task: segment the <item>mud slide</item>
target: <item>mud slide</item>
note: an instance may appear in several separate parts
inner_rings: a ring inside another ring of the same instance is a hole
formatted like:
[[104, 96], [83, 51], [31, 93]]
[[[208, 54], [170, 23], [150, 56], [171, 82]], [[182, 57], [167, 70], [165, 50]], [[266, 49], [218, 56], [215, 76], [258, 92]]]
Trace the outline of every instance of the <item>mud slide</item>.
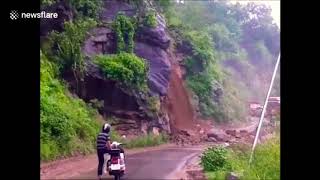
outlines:
[[186, 89], [185, 88], [184, 84], [179, 72], [180, 69], [179, 66], [175, 65], [172, 70], [169, 84], [167, 104], [171, 125], [173, 129], [186, 130], [194, 128], [195, 124], [194, 116], [194, 112], [191, 103], [190, 103], [188, 94]]

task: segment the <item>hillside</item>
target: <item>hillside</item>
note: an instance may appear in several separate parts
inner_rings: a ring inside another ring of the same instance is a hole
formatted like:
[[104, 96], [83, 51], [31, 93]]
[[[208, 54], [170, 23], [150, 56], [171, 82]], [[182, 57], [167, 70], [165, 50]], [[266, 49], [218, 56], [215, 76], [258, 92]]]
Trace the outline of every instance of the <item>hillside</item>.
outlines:
[[[218, 2], [209, 4], [205, 1], [178, 3], [167, 0], [154, 1], [150, 0], [73, 0], [67, 1], [43, 0], [40, 8], [48, 11], [59, 12], [59, 19], [41, 20], [41, 160], [45, 161], [93, 151], [96, 133], [100, 130], [99, 125], [104, 121], [109, 122], [116, 131], [113, 136], [118, 138], [123, 135], [133, 139], [147, 133], [176, 135], [184, 130], [193, 131], [197, 124], [204, 129], [209, 128], [202, 120], [224, 123], [246, 121], [248, 101], [259, 101], [264, 97], [266, 89], [279, 49], [279, 29], [270, 22], [270, 11], [266, 7], [251, 5], [245, 6]], [[275, 94], [280, 90], [278, 85]]]

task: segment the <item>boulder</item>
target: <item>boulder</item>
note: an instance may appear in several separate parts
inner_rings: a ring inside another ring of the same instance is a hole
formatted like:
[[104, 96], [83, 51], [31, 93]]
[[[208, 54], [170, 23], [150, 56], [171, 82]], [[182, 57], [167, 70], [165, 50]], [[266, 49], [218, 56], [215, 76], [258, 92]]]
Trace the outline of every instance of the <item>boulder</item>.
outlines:
[[206, 140], [206, 141], [211, 142], [217, 142], [217, 140], [213, 137], [208, 137]]
[[227, 135], [223, 133], [214, 133], [210, 132], [212, 133], [207, 133], [207, 137], [209, 138], [212, 137], [216, 139], [218, 141], [222, 142], [226, 142], [230, 140], [231, 138]]
[[226, 132], [225, 130], [226, 134], [233, 136], [236, 136], [237, 132], [236, 130], [226, 130]]

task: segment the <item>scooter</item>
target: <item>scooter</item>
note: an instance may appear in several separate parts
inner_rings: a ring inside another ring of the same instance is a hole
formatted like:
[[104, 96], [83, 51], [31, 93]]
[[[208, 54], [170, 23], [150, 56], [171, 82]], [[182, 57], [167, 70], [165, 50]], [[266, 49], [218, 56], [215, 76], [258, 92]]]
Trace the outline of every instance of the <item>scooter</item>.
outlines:
[[125, 168], [124, 153], [121, 153], [119, 148], [121, 147], [122, 143], [119, 143], [114, 141], [111, 145], [111, 149], [109, 155], [110, 153], [110, 158], [107, 162], [106, 169], [105, 173], [109, 172], [109, 175], [114, 176], [114, 179], [116, 180], [120, 180], [120, 176], [121, 178], [123, 176], [125, 172]]

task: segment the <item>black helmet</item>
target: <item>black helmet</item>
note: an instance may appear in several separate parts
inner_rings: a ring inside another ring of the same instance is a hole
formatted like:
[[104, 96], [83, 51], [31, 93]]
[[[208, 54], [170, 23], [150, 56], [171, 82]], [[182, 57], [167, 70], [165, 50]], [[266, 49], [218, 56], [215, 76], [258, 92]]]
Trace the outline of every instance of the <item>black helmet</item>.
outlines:
[[107, 133], [109, 133], [111, 129], [111, 126], [107, 123], [105, 123], [102, 128], [102, 132]]

